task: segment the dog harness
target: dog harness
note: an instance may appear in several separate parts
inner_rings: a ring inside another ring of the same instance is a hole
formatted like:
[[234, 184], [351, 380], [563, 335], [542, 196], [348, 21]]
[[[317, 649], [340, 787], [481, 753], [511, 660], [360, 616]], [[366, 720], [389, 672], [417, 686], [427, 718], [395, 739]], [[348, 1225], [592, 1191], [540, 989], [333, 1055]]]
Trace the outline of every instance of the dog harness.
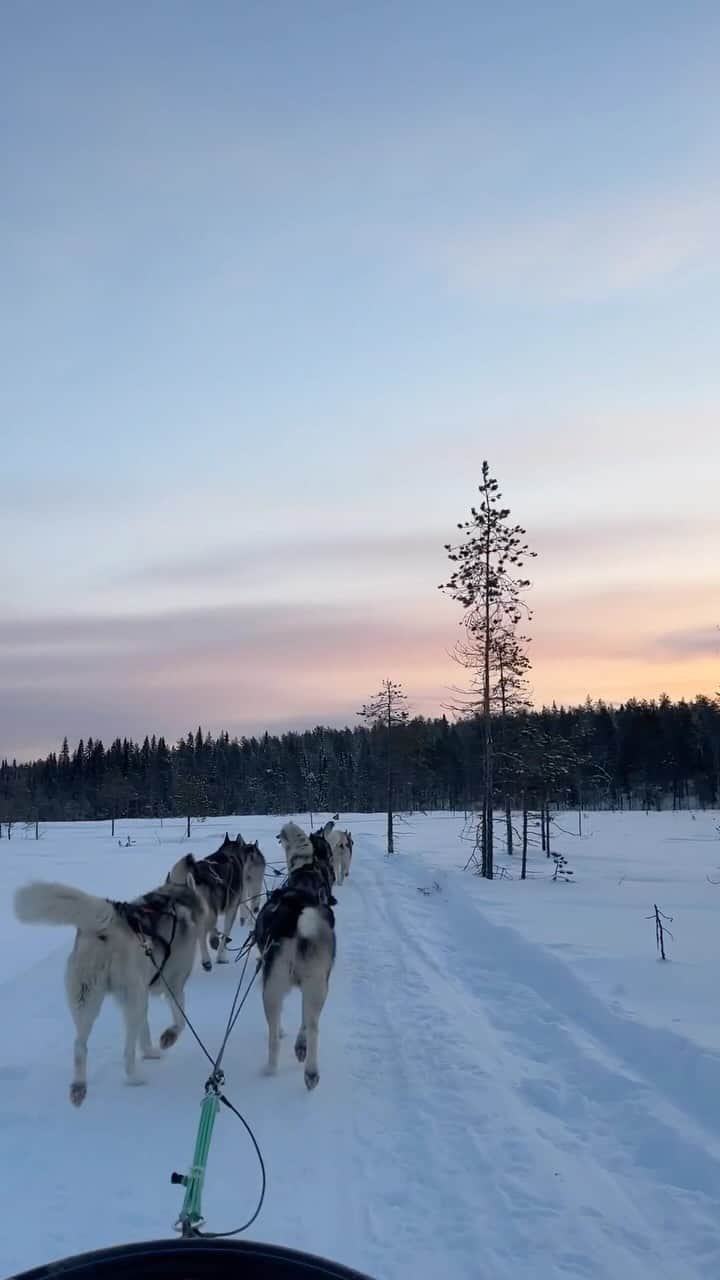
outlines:
[[[155, 963], [152, 953], [152, 946], [157, 943], [163, 948], [164, 954], [160, 965], [155, 965], [156, 971], [149, 985], [154, 985], [161, 976], [170, 956], [177, 929], [178, 917], [174, 906], [158, 909], [149, 905], [108, 900], [145, 948], [148, 955]], [[160, 934], [154, 924], [154, 920], [159, 916], [169, 916], [172, 921], [169, 941]]]

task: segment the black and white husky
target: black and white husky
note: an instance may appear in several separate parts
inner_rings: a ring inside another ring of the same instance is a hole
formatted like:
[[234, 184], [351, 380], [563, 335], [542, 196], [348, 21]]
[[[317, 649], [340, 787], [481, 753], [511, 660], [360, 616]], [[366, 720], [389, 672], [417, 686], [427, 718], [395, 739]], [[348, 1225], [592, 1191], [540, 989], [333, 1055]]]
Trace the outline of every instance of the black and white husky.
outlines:
[[302, 1021], [295, 1043], [295, 1053], [299, 1062], [304, 1063], [304, 1080], [309, 1091], [319, 1083], [318, 1051], [319, 1021], [327, 997], [329, 980], [336, 953], [332, 889], [333, 877], [331, 853], [321, 833], [311, 839], [294, 822], [288, 822], [277, 837], [285, 849], [288, 869], [287, 885], [272, 892], [258, 915], [255, 926], [255, 941], [262, 958], [263, 1000], [269, 1035], [267, 1073], [272, 1074], [277, 1070], [281, 1032], [281, 1015], [284, 998], [293, 986], [300, 987], [302, 1002]]
[[79, 1107], [87, 1094], [87, 1041], [106, 995], [113, 994], [122, 1008], [126, 1030], [124, 1059], [128, 1083], [143, 1083], [136, 1073], [137, 1044], [145, 1058], [160, 1058], [161, 1052], [153, 1046], [148, 1023], [148, 995], [164, 993], [172, 1011], [172, 1023], [160, 1036], [160, 1049], [170, 1048], [184, 1028], [184, 990], [193, 965], [199, 929], [204, 923], [205, 907], [190, 878], [187, 884], [163, 886], [129, 902], [114, 902], [59, 883], [33, 882], [17, 890], [14, 903], [16, 917], [22, 922], [74, 926], [78, 932], [66, 966], [66, 995], [76, 1030], [74, 1046], [74, 1074], [70, 1089], [70, 1102]]
[[[238, 912], [240, 925], [244, 926], [248, 917], [254, 919], [259, 909], [264, 888], [265, 859], [256, 842], [246, 843], [240, 833], [233, 841], [226, 832], [225, 838], [218, 850], [203, 859], [196, 859], [191, 853], [176, 861], [167, 878], [167, 883], [186, 884], [188, 875], [192, 875], [197, 891], [203, 897], [207, 914], [205, 927], [200, 931], [199, 942], [203, 969], [210, 971], [212, 967], [207, 941], [217, 953], [217, 964], [229, 963], [226, 950]], [[224, 915], [222, 934], [218, 934], [217, 923], [219, 915]]]

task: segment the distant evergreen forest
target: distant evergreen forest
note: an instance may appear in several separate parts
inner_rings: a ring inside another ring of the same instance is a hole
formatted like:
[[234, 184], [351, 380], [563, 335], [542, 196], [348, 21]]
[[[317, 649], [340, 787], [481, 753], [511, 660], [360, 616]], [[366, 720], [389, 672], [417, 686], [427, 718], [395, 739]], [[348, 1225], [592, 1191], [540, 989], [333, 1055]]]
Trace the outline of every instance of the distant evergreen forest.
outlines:
[[[146, 737], [141, 744], [118, 738], [107, 747], [99, 740], [80, 741], [72, 751], [66, 739], [60, 752], [30, 763], [2, 762], [0, 769], [0, 824], [15, 822], [173, 816], [200, 817], [213, 814], [362, 812], [381, 811], [386, 802], [388, 733], [381, 725], [340, 729], [318, 727], [308, 731], [244, 738], [195, 732], [170, 747], [163, 737]], [[720, 805], [720, 695], [673, 702], [666, 696], [650, 701], [631, 700], [615, 708], [599, 702], [568, 709], [555, 706], [492, 717], [496, 762], [493, 804], [516, 807], [538, 805], [622, 808], [713, 807]], [[392, 729], [392, 763], [396, 811], [463, 809], [476, 805], [482, 791], [482, 725], [473, 717], [452, 722], [445, 718], [414, 718]]]

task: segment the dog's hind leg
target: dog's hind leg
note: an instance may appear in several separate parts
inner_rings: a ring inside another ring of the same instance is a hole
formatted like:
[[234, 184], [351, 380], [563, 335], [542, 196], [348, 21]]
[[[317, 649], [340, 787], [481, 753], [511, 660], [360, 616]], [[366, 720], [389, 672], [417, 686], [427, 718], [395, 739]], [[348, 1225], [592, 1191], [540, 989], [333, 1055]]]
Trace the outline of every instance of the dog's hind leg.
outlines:
[[235, 919], [238, 911], [239, 899], [235, 899], [229, 904], [224, 916], [222, 937], [219, 948], [217, 958], [217, 964], [227, 964], [229, 961], [226, 951], [227, 942], [231, 940], [231, 932], [234, 926]]
[[212, 963], [208, 949], [208, 938], [210, 934], [210, 945], [216, 950], [218, 945], [216, 929], [217, 919], [211, 928], [204, 925], [200, 928], [198, 938], [202, 967], [206, 971], [211, 971], [212, 967]]
[[246, 869], [243, 881], [243, 905], [244, 909], [240, 914], [246, 918], [240, 920], [244, 924], [248, 916], [250, 922], [254, 922], [260, 911], [265, 890], [264, 866], [252, 866]]
[[184, 995], [184, 987], [173, 992], [173, 997], [167, 991], [166, 998], [173, 1015], [173, 1023], [161, 1034], [160, 1041], [161, 1050], [167, 1050], [176, 1042], [185, 1026], [184, 1010], [185, 1006]]
[[122, 1001], [122, 1009], [126, 1030], [124, 1059], [127, 1082], [134, 1085], [143, 1084], [144, 1080], [136, 1072], [136, 1052], [139, 1041], [142, 1046], [144, 1029], [147, 1025], [147, 989], [144, 985], [128, 989]]
[[142, 1054], [145, 1059], [159, 1059], [162, 1055], [161, 1050], [153, 1045], [149, 1025], [148, 1017], [146, 1016], [139, 1032], [139, 1043]]
[[85, 1099], [87, 1092], [87, 1049], [88, 1039], [101, 1007], [104, 995], [104, 987], [99, 983], [92, 985], [86, 983], [68, 984], [68, 998], [76, 1031], [73, 1054], [74, 1071], [69, 1094], [71, 1103], [79, 1107]]
[[282, 956], [277, 956], [264, 978], [263, 989], [263, 1004], [268, 1027], [268, 1060], [265, 1070], [267, 1074], [273, 1074], [277, 1071], [281, 1033], [281, 1019], [283, 1000], [290, 986], [287, 960]]
[[318, 1052], [319, 1020], [327, 997], [328, 987], [327, 979], [325, 975], [308, 977], [302, 983], [302, 1022], [295, 1044], [295, 1053], [298, 1061], [305, 1064], [304, 1076], [306, 1087], [310, 1090], [314, 1089], [319, 1081]]

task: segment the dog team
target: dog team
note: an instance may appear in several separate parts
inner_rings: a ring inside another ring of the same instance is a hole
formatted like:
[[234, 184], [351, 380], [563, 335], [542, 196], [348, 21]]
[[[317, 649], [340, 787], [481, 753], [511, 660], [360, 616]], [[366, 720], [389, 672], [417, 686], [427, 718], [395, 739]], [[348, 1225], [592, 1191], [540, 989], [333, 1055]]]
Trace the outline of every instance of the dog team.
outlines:
[[[227, 948], [236, 920], [252, 927], [252, 941], [259, 954], [264, 1008], [268, 1027], [268, 1074], [277, 1071], [283, 1000], [292, 987], [300, 988], [303, 1015], [294, 1048], [309, 1091], [318, 1084], [318, 1031], [336, 951], [333, 888], [349, 876], [353, 849], [352, 834], [330, 822], [309, 837], [294, 821], [288, 821], [277, 836], [285, 854], [287, 875], [280, 888], [264, 893], [266, 861], [256, 842], [226, 836], [218, 850], [201, 860], [187, 853], [174, 864], [163, 885], [128, 903], [100, 898], [63, 884], [34, 881], [15, 892], [15, 915], [24, 923], [67, 925], [78, 930], [66, 967], [66, 994], [75, 1029], [70, 1102], [79, 1107], [87, 1095], [87, 1041], [106, 995], [114, 995], [121, 1007], [125, 1024], [125, 1070], [129, 1083], [142, 1083], [136, 1072], [136, 1057], [157, 1058], [176, 1041], [184, 1027], [185, 989], [199, 948], [203, 970], [212, 969], [209, 947], [217, 953], [217, 964], [228, 964]], [[158, 1049], [153, 1045], [148, 1022], [149, 995], [164, 994], [171, 1009], [172, 1023], [161, 1035]]]

